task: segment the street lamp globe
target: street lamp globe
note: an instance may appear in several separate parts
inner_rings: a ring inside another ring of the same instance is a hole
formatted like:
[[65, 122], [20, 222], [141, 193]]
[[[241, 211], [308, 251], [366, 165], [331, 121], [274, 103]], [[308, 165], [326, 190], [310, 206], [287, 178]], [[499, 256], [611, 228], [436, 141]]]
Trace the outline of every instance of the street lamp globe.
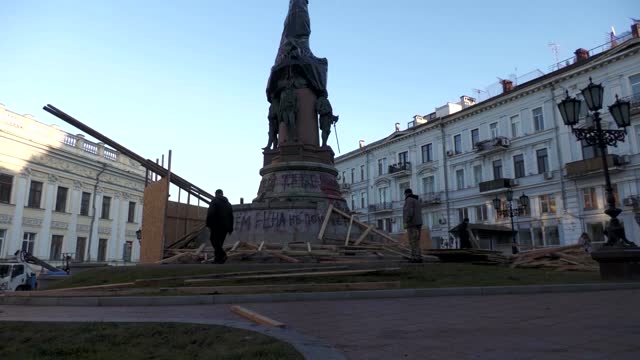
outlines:
[[499, 210], [501, 209], [501, 201], [496, 195], [496, 198], [492, 200], [494, 209]]
[[597, 111], [601, 109], [603, 101], [604, 87], [600, 84], [593, 84], [591, 77], [589, 78], [590, 82], [589, 85], [585, 88], [581, 90], [581, 92], [590, 111]]
[[529, 197], [523, 193], [519, 198], [520, 205], [525, 209], [529, 207]]
[[575, 98], [570, 97], [568, 91], [566, 93], [566, 98], [559, 103], [558, 106], [561, 116], [565, 125], [573, 127], [578, 123], [579, 115], [580, 113], [581, 101]]
[[616, 102], [608, 107], [611, 114], [619, 128], [625, 128], [630, 125], [631, 118], [630, 107], [630, 101], [620, 101], [616, 94]]
[[506, 194], [506, 200], [510, 202], [511, 201], [513, 200], [513, 190], [510, 188], [509, 187], [506, 191], [505, 196]]

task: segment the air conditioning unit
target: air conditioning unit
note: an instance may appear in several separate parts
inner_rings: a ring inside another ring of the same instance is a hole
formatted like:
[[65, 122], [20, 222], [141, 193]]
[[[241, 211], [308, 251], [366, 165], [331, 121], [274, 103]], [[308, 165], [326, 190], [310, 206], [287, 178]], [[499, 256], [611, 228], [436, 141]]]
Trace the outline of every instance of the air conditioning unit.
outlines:
[[455, 155], [455, 152], [452, 150], [448, 150], [446, 154], [450, 157]]
[[544, 179], [548, 180], [553, 179], [553, 172], [549, 171], [544, 173]]
[[501, 145], [504, 146], [510, 146], [510, 139], [506, 138], [502, 138], [501, 141]]

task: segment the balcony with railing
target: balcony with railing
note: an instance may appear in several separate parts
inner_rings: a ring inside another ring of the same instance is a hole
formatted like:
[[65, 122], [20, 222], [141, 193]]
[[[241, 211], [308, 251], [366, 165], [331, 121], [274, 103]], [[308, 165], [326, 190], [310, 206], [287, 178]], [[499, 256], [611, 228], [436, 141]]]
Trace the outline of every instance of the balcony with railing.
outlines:
[[[602, 157], [598, 156], [593, 158], [568, 163], [565, 165], [566, 175], [567, 178], [576, 178], [581, 176], [601, 173], [603, 170]], [[611, 154], [607, 156], [607, 162], [609, 167], [609, 171], [612, 173], [622, 170], [622, 166], [628, 162], [628, 155], [624, 156], [620, 156]]]
[[631, 105], [631, 114], [634, 115], [640, 113], [640, 93], [636, 94], [635, 94], [622, 98], [619, 99], [622, 101], [629, 101]]
[[510, 139], [502, 136], [497, 137], [492, 139], [480, 141], [475, 144], [474, 149], [477, 154], [487, 155], [487, 154], [499, 152], [503, 151], [509, 148], [510, 144]]
[[430, 192], [428, 193], [422, 194], [420, 197], [420, 201], [422, 206], [430, 206], [440, 204], [442, 200], [441, 199], [441, 193], [437, 192]]
[[479, 183], [479, 192], [482, 193], [492, 192], [503, 191], [512, 186], [512, 179], [504, 178], [501, 178], [492, 180]]
[[402, 176], [410, 174], [412, 169], [411, 168], [411, 163], [409, 162], [403, 162], [401, 163], [393, 164], [388, 167], [388, 173], [392, 176]]
[[372, 212], [377, 212], [392, 211], [393, 209], [393, 203], [389, 202], [381, 202], [383, 203], [374, 204], [370, 204], [369, 207], [369, 211]]

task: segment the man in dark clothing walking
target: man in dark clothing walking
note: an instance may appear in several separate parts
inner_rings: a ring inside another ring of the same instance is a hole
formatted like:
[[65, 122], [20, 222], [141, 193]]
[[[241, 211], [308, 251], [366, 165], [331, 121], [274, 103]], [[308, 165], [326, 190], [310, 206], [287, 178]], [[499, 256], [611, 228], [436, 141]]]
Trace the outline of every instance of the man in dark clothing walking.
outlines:
[[407, 189], [404, 191], [405, 197], [405, 201], [403, 209], [403, 218], [404, 226], [407, 231], [411, 250], [411, 258], [410, 262], [415, 263], [422, 263], [422, 251], [420, 247], [420, 233], [422, 225], [422, 216], [420, 204], [417, 196], [413, 194], [411, 189]]
[[469, 220], [468, 218], [464, 218], [462, 223], [459, 226], [459, 230], [458, 228], [460, 241], [459, 248], [463, 249], [467, 249], [472, 248], [472, 245], [470, 241], [469, 229], [468, 226]]
[[215, 197], [211, 202], [207, 213], [206, 224], [210, 231], [210, 240], [214, 249], [214, 263], [220, 264], [224, 263], [227, 259], [226, 253], [223, 248], [223, 244], [227, 234], [232, 234], [233, 230], [233, 224], [234, 220], [232, 207], [227, 198], [223, 195], [223, 191], [219, 189], [215, 191]]

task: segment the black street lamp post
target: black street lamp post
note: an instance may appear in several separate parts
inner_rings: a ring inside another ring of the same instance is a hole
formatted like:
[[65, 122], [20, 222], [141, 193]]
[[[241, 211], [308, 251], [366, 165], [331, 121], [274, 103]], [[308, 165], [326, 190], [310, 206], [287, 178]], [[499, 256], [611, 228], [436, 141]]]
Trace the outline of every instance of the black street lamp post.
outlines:
[[617, 142], [623, 142], [627, 134], [626, 127], [630, 125], [630, 101], [620, 101], [616, 94], [616, 102], [608, 107], [610, 113], [620, 129], [602, 129], [600, 113], [602, 107], [604, 88], [601, 84], [594, 84], [590, 77], [590, 84], [580, 91], [589, 109], [592, 113], [593, 125], [579, 128], [575, 127], [579, 121], [581, 101], [568, 95], [568, 90], [566, 98], [559, 103], [558, 107], [564, 123], [571, 128], [573, 133], [578, 140], [583, 140], [589, 145], [595, 145], [599, 147], [601, 155], [605, 180], [605, 187], [607, 207], [605, 212], [611, 219], [606, 229], [607, 239], [605, 246], [637, 247], [626, 239], [624, 228], [617, 217], [621, 213], [621, 209], [617, 208], [610, 177], [607, 156], [607, 146], [617, 147]]
[[510, 188], [508, 188], [505, 194], [506, 200], [507, 200], [508, 208], [502, 209], [501, 203], [502, 204], [501, 200], [497, 196], [493, 201], [494, 209], [496, 209], [498, 215], [504, 217], [509, 217], [511, 222], [512, 236], [512, 251], [514, 254], [518, 253], [516, 234], [514, 223], [514, 217], [524, 215], [527, 210], [529, 206], [529, 197], [523, 193], [519, 198], [519, 203], [518, 207], [514, 209], [513, 204], [513, 190]]

